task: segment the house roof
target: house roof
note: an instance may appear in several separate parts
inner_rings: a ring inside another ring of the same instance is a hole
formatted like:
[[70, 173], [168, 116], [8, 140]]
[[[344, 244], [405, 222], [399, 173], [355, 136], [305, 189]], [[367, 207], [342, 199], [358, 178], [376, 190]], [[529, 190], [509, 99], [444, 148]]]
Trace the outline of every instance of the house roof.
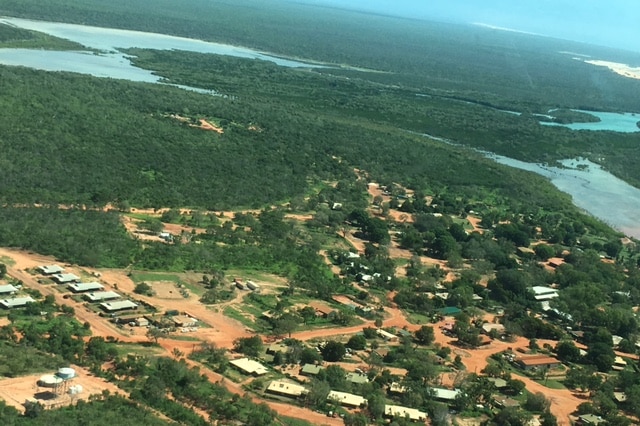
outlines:
[[385, 405], [385, 415], [392, 417], [408, 417], [412, 420], [423, 420], [427, 418], [427, 413], [415, 409], [402, 406], [392, 405]]
[[488, 377], [488, 381], [492, 382], [497, 389], [499, 389], [503, 388], [507, 386], [507, 381], [501, 378]]
[[366, 404], [367, 400], [361, 396], [348, 393], [344, 392], [334, 391], [330, 391], [328, 395], [327, 400], [336, 402], [342, 405], [347, 405], [349, 406], [358, 407]]
[[447, 307], [440, 309], [440, 313], [443, 315], [447, 316], [456, 315], [460, 313], [461, 311], [459, 308], [455, 307]]
[[15, 307], [20, 307], [26, 305], [27, 303], [31, 303], [35, 302], [35, 300], [29, 296], [24, 296], [26, 297], [18, 297], [10, 299], [4, 299], [0, 300], [0, 305], [8, 309]]
[[10, 293], [17, 292], [18, 290], [17, 288], [12, 285], [0, 285], [0, 294], [3, 293]]
[[72, 273], [58, 273], [52, 275], [52, 278], [56, 281], [60, 283], [65, 283], [70, 282], [77, 281], [81, 280], [79, 279], [81, 278]]
[[506, 397], [498, 397], [494, 398], [496, 405], [497, 405], [503, 408], [514, 407], [518, 407], [520, 406], [520, 402], [514, 399]]
[[37, 270], [39, 270], [44, 274], [48, 274], [46, 275], [52, 274], [59, 273], [65, 270], [63, 268], [56, 264], [52, 264], [54, 265], [46, 265], [38, 266]]
[[194, 324], [198, 321], [197, 320], [188, 316], [182, 315], [176, 315], [171, 317], [171, 319], [176, 325], [180, 326]]
[[68, 285], [68, 288], [72, 290], [74, 292], [83, 292], [87, 291], [100, 290], [104, 289], [103, 285], [97, 282], [90, 282], [86, 283], [73, 283]]
[[453, 400], [457, 397], [460, 392], [460, 390], [456, 389], [452, 390], [443, 388], [431, 388], [434, 398], [440, 399], [443, 400]]
[[107, 311], [115, 311], [129, 309], [134, 309], [138, 307], [137, 303], [127, 300], [121, 300], [123, 301], [106, 302], [99, 304], [103, 309]]
[[397, 336], [385, 330], [381, 329], [377, 329], [376, 332], [379, 336], [386, 340], [397, 339]]
[[323, 369], [320, 366], [312, 364], [306, 364], [302, 367], [301, 372], [302, 374], [315, 375], [319, 374], [319, 372]]
[[267, 388], [267, 392], [277, 393], [294, 397], [300, 396], [308, 392], [306, 388], [300, 385], [283, 381], [272, 381]]
[[359, 384], [368, 383], [369, 381], [367, 375], [353, 372], [351, 372], [346, 374], [346, 380], [352, 383]]
[[584, 424], [591, 425], [599, 425], [597, 424], [602, 423], [605, 421], [602, 417], [591, 414], [587, 414], [579, 416], [580, 421]]
[[97, 292], [91, 292], [84, 295], [85, 299], [90, 300], [88, 301], [94, 302], [103, 300], [116, 299], [121, 297], [121, 295], [115, 292], [111, 291], [99, 291]]
[[407, 387], [404, 386], [397, 382], [392, 382], [390, 386], [389, 387], [389, 391], [392, 393], [402, 394], [408, 391]]
[[248, 374], [263, 375], [268, 372], [267, 368], [258, 362], [253, 360], [249, 360], [247, 357], [234, 360], [230, 361], [230, 363], [239, 369]]
[[536, 355], [530, 356], [520, 357], [516, 359], [517, 362], [525, 366], [538, 366], [552, 364], [560, 364], [560, 361], [556, 358], [544, 355]]
[[505, 331], [505, 327], [503, 324], [489, 323], [485, 323], [481, 325], [484, 332], [489, 333], [493, 330], [495, 330], [500, 333]]

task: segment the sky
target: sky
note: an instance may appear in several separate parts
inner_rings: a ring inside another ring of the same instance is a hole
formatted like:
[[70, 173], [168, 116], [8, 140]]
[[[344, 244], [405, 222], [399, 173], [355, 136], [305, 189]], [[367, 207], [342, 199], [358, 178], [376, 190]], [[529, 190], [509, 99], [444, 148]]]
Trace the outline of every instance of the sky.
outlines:
[[457, 23], [479, 23], [570, 40], [640, 52], [640, 0], [634, 0], [297, 0], [302, 3], [320, 4], [349, 9], [359, 10], [405, 17]]

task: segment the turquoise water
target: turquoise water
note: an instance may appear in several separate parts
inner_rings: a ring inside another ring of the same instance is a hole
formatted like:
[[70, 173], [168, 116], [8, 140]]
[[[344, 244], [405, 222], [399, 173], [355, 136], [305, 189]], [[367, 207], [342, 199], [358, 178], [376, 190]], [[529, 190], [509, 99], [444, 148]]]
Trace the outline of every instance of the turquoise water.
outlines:
[[604, 170], [600, 166], [585, 159], [562, 160], [562, 167], [555, 167], [525, 162], [494, 154], [486, 154], [491, 158], [502, 164], [521, 169], [531, 171], [546, 177], [560, 190], [572, 196], [574, 204], [599, 219], [629, 236], [640, 238], [640, 189], [632, 186]]
[[624, 133], [640, 132], [640, 129], [637, 124], [640, 120], [640, 114], [625, 113], [596, 112], [592, 111], [574, 110], [579, 112], [586, 113], [599, 118], [600, 122], [578, 123], [565, 124], [546, 122], [541, 122], [542, 125], [559, 126], [566, 127], [575, 130], [610, 131], [620, 132]]
[[[72, 72], [107, 78], [122, 79], [139, 82], [161, 83], [161, 79], [152, 72], [133, 66], [128, 56], [118, 51], [118, 49], [135, 47], [164, 50], [178, 50], [234, 56], [244, 58], [266, 60], [285, 67], [309, 68], [320, 67], [320, 65], [279, 58], [247, 48], [233, 46], [159, 34], [40, 21], [3, 17], [0, 23], [40, 32], [76, 42], [88, 48], [99, 50], [99, 53], [90, 51], [59, 51], [36, 49], [20, 49], [8, 48], [0, 49], [0, 65], [21, 66], [47, 71], [59, 71]], [[216, 95], [216, 91], [206, 90], [186, 86], [174, 85], [181, 88]]]

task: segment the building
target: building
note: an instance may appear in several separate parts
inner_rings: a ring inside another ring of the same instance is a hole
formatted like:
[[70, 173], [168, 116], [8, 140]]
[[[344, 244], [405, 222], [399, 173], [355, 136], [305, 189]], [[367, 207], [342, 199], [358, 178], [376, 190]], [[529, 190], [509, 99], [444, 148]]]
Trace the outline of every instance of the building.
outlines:
[[490, 382], [492, 382], [496, 389], [503, 389], [507, 387], [508, 383], [505, 379], [492, 377], [490, 377], [486, 379]]
[[0, 294], [4, 295], [11, 294], [15, 294], [18, 290], [17, 288], [12, 285], [0, 285]]
[[625, 369], [627, 365], [627, 363], [622, 357], [618, 356], [616, 356], [612, 366], [612, 369], [616, 371], [621, 371]]
[[503, 324], [491, 323], [485, 323], [483, 324], [482, 325], [482, 329], [484, 333], [488, 335], [495, 331], [498, 335], [502, 335], [506, 333], [506, 330], [504, 325]]
[[462, 312], [459, 308], [455, 307], [446, 307], [439, 310], [439, 312], [444, 316], [455, 316], [461, 313]]
[[60, 273], [64, 271], [64, 268], [63, 268], [56, 264], [52, 264], [54, 265], [48, 265], [38, 266], [37, 269], [40, 272], [45, 275], [51, 275]]
[[300, 375], [307, 376], [317, 376], [323, 368], [319, 366], [312, 364], [306, 364], [301, 368], [300, 373]]
[[267, 388], [266, 392], [294, 398], [300, 397], [308, 392], [306, 388], [300, 385], [292, 383], [281, 381], [272, 381]]
[[370, 382], [367, 376], [367, 375], [359, 373], [353, 372], [351, 372], [346, 374], [346, 380], [352, 383], [357, 384], [362, 384]]
[[559, 295], [557, 290], [550, 287], [542, 286], [533, 286], [531, 289], [534, 295], [534, 298], [538, 301], [548, 300], [559, 297]]
[[26, 306], [26, 304], [35, 302], [35, 300], [29, 296], [23, 297], [18, 297], [10, 299], [4, 299], [0, 300], [0, 305], [6, 309], [10, 309], [15, 308]]
[[256, 361], [250, 360], [246, 358], [242, 358], [230, 361], [231, 366], [232, 365], [244, 373], [256, 376], [260, 376], [265, 374], [269, 371], [263, 365]]
[[54, 281], [59, 284], [65, 284], [69, 283], [78, 282], [80, 281], [80, 277], [76, 276], [75, 274], [69, 273], [58, 273], [56, 274], [51, 275], [51, 276]]
[[145, 327], [149, 326], [149, 321], [147, 318], [143, 317], [138, 317], [140, 318], [136, 318], [134, 322], [135, 322], [136, 326], [141, 327]]
[[385, 405], [385, 416], [393, 418], [397, 417], [404, 418], [408, 418], [413, 421], [425, 421], [427, 417], [427, 414], [416, 409], [401, 406], [393, 405]]
[[193, 326], [197, 323], [197, 319], [188, 316], [182, 315], [176, 315], [171, 317], [171, 321], [178, 327], [189, 327]]
[[395, 335], [382, 329], [377, 329], [376, 331], [377, 335], [385, 340], [385, 341], [394, 342], [398, 340], [398, 336]]
[[289, 352], [289, 347], [281, 343], [273, 343], [268, 346], [266, 353], [270, 355], [274, 355], [277, 353], [285, 354]]
[[396, 394], [403, 394], [407, 392], [408, 388], [404, 386], [397, 382], [392, 382], [388, 389], [389, 393]]
[[85, 299], [91, 302], [97, 302], [105, 300], [109, 300], [121, 298], [121, 295], [115, 292], [111, 291], [100, 291], [96, 292], [91, 292], [84, 295]]
[[99, 291], [104, 289], [103, 285], [97, 282], [89, 282], [87, 283], [73, 283], [67, 286], [71, 291], [75, 293], [80, 293], [90, 291]]
[[556, 358], [545, 355], [535, 355], [531, 356], [525, 356], [517, 358], [515, 361], [522, 369], [527, 370], [546, 368], [552, 368], [560, 366], [561, 362]]
[[104, 310], [108, 312], [112, 312], [131, 309], [137, 309], [138, 305], [132, 301], [126, 300], [121, 300], [123, 301], [105, 302], [100, 304], [100, 307]]
[[366, 405], [367, 400], [361, 396], [348, 393], [344, 392], [334, 391], [330, 391], [330, 392], [327, 398], [328, 401], [332, 401], [338, 404], [343, 406], [357, 408]]
[[460, 390], [456, 389], [452, 390], [444, 388], [430, 388], [434, 399], [444, 402], [450, 403], [454, 401], [456, 397], [460, 394]]
[[591, 414], [586, 414], [578, 417], [578, 424], [583, 425], [597, 425], [601, 423], [604, 423], [605, 421], [602, 417]]

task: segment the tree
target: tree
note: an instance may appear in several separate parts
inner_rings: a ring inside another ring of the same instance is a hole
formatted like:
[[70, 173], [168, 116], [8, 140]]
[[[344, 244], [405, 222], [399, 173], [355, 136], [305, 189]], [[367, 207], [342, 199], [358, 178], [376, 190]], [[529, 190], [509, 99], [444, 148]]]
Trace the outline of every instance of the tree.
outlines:
[[433, 327], [424, 325], [419, 328], [419, 329], [415, 331], [414, 335], [416, 340], [419, 344], [427, 346], [432, 344], [435, 340], [435, 336]]
[[257, 335], [253, 335], [255, 336], [249, 337], [239, 338], [234, 341], [234, 346], [233, 351], [241, 353], [253, 357], [257, 357], [263, 349], [263, 343], [261, 337]]
[[316, 379], [312, 379], [310, 384], [309, 391], [305, 396], [305, 403], [309, 406], [317, 408], [322, 408], [326, 403], [327, 398], [331, 389], [329, 384], [327, 382]]
[[577, 348], [573, 341], [564, 340], [560, 342], [556, 345], [555, 351], [558, 359], [564, 362], [569, 362], [573, 363], [579, 361], [581, 357], [579, 348]]
[[326, 361], [333, 362], [337, 362], [342, 360], [346, 353], [345, 345], [339, 342], [331, 340], [327, 342], [321, 350], [322, 357]]
[[5, 264], [4, 263], [0, 263], [0, 279], [3, 279], [5, 276], [7, 272], [7, 268]]
[[321, 361], [322, 357], [315, 349], [311, 348], [305, 348], [300, 351], [300, 364], [314, 364]]
[[557, 419], [549, 410], [545, 410], [540, 416], [540, 418], [541, 426], [558, 426]]
[[146, 283], [144, 282], [140, 282], [142, 283], [137, 284], [134, 289], [134, 293], [138, 294], [151, 296], [153, 292], [152, 287]]
[[351, 349], [354, 350], [362, 350], [366, 348], [367, 342], [366, 338], [362, 335], [356, 334], [350, 338], [346, 345], [346, 347]]
[[545, 395], [539, 392], [537, 393], [529, 393], [525, 402], [524, 406], [528, 411], [533, 412], [544, 412], [549, 410], [550, 405], [550, 401], [546, 399]]
[[154, 341], [155, 344], [157, 344], [160, 338], [164, 338], [168, 336], [168, 333], [164, 330], [157, 327], [150, 327], [146, 333], [146, 337]]
[[287, 334], [290, 338], [292, 332], [296, 329], [301, 318], [294, 314], [290, 313], [285, 313], [275, 320], [273, 327], [273, 334], [278, 335]]

